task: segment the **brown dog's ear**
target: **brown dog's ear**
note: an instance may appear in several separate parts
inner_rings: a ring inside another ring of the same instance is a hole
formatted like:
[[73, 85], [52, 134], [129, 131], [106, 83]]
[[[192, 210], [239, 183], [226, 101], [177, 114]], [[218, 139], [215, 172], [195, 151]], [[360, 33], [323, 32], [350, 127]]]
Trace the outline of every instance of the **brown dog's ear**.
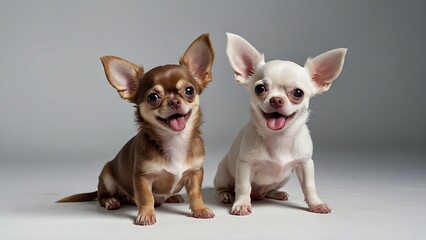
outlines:
[[211, 80], [211, 72], [214, 59], [214, 53], [210, 39], [208, 34], [203, 34], [195, 40], [190, 45], [180, 60], [180, 64], [188, 67], [192, 75], [197, 81], [200, 86], [201, 90], [204, 89]]
[[339, 48], [324, 53], [314, 58], [308, 58], [305, 64], [305, 67], [310, 74], [312, 79], [316, 86], [318, 93], [328, 91], [331, 86], [332, 82], [339, 76], [343, 67], [346, 53], [347, 49], [343, 48]]
[[100, 59], [104, 67], [105, 73], [107, 78], [109, 82], [118, 92], [122, 98], [127, 100], [132, 101], [138, 89], [139, 81], [140, 76], [144, 73], [143, 67], [134, 64], [124, 59], [118, 57], [112, 56], [104, 56], [100, 58]]

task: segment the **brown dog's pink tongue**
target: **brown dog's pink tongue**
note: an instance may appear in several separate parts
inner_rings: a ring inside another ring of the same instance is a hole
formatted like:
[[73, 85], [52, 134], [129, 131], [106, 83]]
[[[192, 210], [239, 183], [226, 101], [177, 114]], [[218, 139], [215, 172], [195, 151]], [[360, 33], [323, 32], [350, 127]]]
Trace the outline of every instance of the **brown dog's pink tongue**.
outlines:
[[285, 124], [285, 118], [283, 117], [279, 117], [277, 118], [268, 118], [266, 123], [267, 123], [268, 128], [272, 130], [279, 130], [283, 128]]
[[172, 129], [176, 131], [182, 131], [186, 126], [186, 121], [184, 117], [182, 116], [176, 118], [172, 118], [169, 120], [169, 124]]

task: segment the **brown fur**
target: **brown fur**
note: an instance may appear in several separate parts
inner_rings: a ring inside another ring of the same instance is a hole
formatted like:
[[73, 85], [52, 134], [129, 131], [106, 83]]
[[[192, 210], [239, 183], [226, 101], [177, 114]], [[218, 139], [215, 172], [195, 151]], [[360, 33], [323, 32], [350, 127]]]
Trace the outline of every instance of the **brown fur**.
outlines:
[[[211, 67], [213, 63], [214, 55], [208, 34], [204, 34], [194, 41], [180, 60], [181, 65], [168, 65], [157, 67], [146, 73], [143, 72], [143, 68], [120, 58], [109, 56], [101, 58], [108, 80], [124, 99], [136, 104], [136, 120], [139, 125], [139, 131], [136, 136], [129, 140], [113, 160], [106, 163], [99, 177], [98, 192], [78, 194], [59, 200], [58, 202], [88, 201], [97, 197], [100, 205], [108, 209], [118, 209], [121, 203], [137, 204], [139, 211], [135, 223], [139, 225], [149, 225], [156, 222], [154, 206], [166, 202], [181, 202], [182, 198], [176, 195], [185, 186], [188, 196], [191, 210], [194, 217], [201, 218], [211, 218], [215, 215], [204, 205], [201, 194], [201, 189], [204, 172], [201, 161], [205, 156], [204, 146], [200, 131], [202, 116], [199, 106], [199, 95], [211, 80]], [[188, 123], [185, 129], [189, 131], [189, 141], [187, 145], [185, 166], [179, 178], [166, 170], [172, 166], [174, 160], [173, 156], [167, 156], [167, 151], [174, 152], [173, 148], [182, 146], [169, 146], [165, 144], [164, 134], [174, 135], [157, 121], [152, 120], [151, 114], [158, 114], [164, 111], [169, 111], [171, 99], [177, 99], [184, 105], [192, 106], [191, 111], [192, 124]], [[161, 104], [157, 107], [147, 104], [147, 95], [161, 85]], [[181, 86], [193, 86], [197, 97], [191, 99], [183, 94], [184, 89], [179, 87], [179, 82], [185, 83]], [[127, 82], [122, 82], [124, 77]], [[195, 63], [193, 59], [200, 61]]]

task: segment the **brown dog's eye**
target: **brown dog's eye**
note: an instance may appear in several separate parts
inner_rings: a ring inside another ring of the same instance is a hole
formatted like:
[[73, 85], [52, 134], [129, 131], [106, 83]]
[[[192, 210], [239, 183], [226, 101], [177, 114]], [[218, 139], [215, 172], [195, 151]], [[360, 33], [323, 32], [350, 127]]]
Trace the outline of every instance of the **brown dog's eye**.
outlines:
[[292, 94], [295, 99], [297, 100], [301, 100], [303, 98], [304, 94], [303, 90], [302, 90], [298, 88], [294, 89], [296, 90], [293, 90]]
[[150, 93], [147, 97], [147, 99], [148, 103], [153, 104], [157, 103], [160, 99], [161, 97], [156, 93]]
[[191, 86], [187, 86], [184, 91], [185, 95], [189, 97], [193, 97], [195, 93], [195, 89]]

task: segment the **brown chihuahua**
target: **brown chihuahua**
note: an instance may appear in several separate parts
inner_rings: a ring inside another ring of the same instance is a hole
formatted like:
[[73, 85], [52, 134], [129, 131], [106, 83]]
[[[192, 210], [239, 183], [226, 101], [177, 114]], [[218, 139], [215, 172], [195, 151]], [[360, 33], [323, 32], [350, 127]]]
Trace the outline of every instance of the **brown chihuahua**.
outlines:
[[136, 118], [139, 125], [139, 131], [121, 150], [113, 160], [106, 163], [99, 177], [98, 191], [69, 196], [57, 202], [69, 202], [88, 201], [97, 198], [100, 205], [109, 210], [119, 209], [121, 203], [136, 204], [139, 212], [135, 220], [136, 225], [150, 225], [156, 223], [156, 215], [153, 207], [166, 202], [183, 202], [183, 197], [178, 194], [185, 185], [193, 218], [213, 218], [214, 214], [205, 205], [202, 198], [201, 190], [204, 170], [203, 163], [205, 155], [204, 146], [200, 130], [202, 115], [200, 108], [200, 95], [211, 79], [211, 71], [214, 58], [214, 54], [210, 39], [208, 34], [204, 34], [195, 40], [180, 59], [180, 65], [167, 65], [156, 67], [145, 73], [143, 68], [118, 57], [110, 56], [105, 56], [101, 58], [108, 81], [117, 90], [121, 97], [136, 105]]

